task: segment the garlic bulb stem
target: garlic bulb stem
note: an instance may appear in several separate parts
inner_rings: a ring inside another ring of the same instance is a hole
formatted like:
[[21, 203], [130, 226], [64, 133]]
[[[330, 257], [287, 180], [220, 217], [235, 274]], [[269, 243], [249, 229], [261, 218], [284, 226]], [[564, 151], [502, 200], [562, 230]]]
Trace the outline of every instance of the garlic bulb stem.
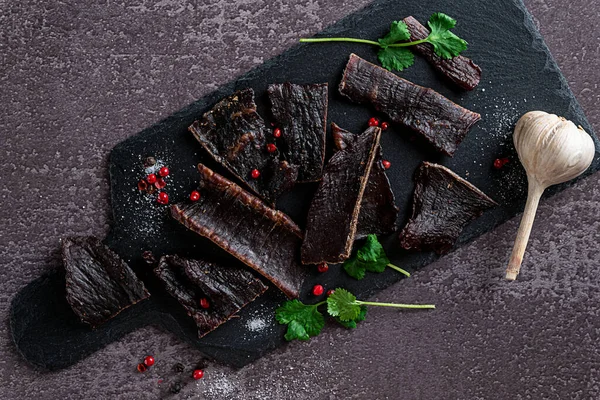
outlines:
[[506, 272], [506, 280], [515, 281], [519, 272], [530, 235], [540, 199], [545, 189], [545, 188], [533, 179], [529, 178], [528, 188], [528, 195], [526, 204], [510, 259]]

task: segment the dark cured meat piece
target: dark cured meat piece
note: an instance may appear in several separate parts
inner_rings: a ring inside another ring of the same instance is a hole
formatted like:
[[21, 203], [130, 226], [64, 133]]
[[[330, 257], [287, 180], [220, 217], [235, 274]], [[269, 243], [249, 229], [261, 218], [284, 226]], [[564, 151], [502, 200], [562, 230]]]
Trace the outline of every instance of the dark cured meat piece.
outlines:
[[[395, 203], [395, 198], [389, 181], [382, 163], [383, 158], [381, 146], [379, 144], [363, 197], [356, 232], [356, 239], [364, 238], [369, 234], [383, 235], [393, 233], [396, 229], [396, 222], [399, 210]], [[337, 150], [343, 150], [356, 142], [359, 136], [341, 128], [334, 123], [331, 123], [334, 143]]]
[[[193, 319], [198, 327], [198, 337], [201, 338], [228, 320], [246, 305], [254, 300], [268, 289], [261, 281], [254, 277], [250, 271], [237, 267], [217, 265], [205, 261], [187, 259], [177, 256], [164, 256], [160, 261], [154, 272], [163, 283], [166, 289], [186, 310]], [[207, 298], [209, 302], [209, 308], [205, 309], [200, 306], [199, 302], [200, 298]]]
[[279, 149], [290, 163], [299, 167], [298, 176], [298, 182], [310, 182], [319, 181], [322, 177], [325, 153], [325, 141], [328, 99], [328, 83], [300, 85], [287, 82], [282, 84], [273, 84], [268, 87], [268, 94], [272, 107], [272, 114], [282, 132], [282, 136], [278, 141]]
[[[267, 143], [265, 123], [256, 110], [256, 105], [254, 101], [254, 91], [249, 88], [237, 92], [223, 99], [209, 111], [203, 115], [202, 119], [193, 123], [189, 128], [193, 135], [215, 160], [219, 162], [257, 194], [268, 202], [274, 203], [279, 195], [293, 186], [297, 177], [297, 167], [279, 160], [276, 155], [269, 153], [266, 148]], [[257, 179], [251, 177], [251, 171], [257, 168], [261, 174]]]
[[265, 205], [261, 200], [247, 192], [234, 183], [219, 175], [203, 165], [199, 163], [200, 181], [199, 190], [201, 194], [200, 200], [191, 204], [178, 204], [171, 206], [171, 213], [174, 218], [193, 231], [207, 238], [264, 276], [291, 298], [299, 297], [300, 288], [309, 271], [298, 262], [302, 235], [300, 228], [286, 215]]
[[66, 298], [71, 307], [81, 320], [95, 328], [118, 314], [125, 309], [150, 296], [143, 283], [136, 276], [129, 266], [115, 253], [94, 237], [74, 237], [62, 239], [62, 257], [66, 273]]
[[[481, 68], [470, 59], [461, 55], [448, 59], [444, 59], [435, 54], [432, 45], [426, 43], [413, 46], [436, 70], [442, 74], [452, 82], [465, 90], [472, 90], [479, 84], [481, 77]], [[429, 35], [430, 31], [413, 17], [409, 16], [403, 20], [408, 27], [410, 34], [410, 41], [423, 40]]]
[[437, 150], [452, 156], [472, 126], [480, 119], [480, 115], [458, 105], [431, 89], [419, 86], [399, 77], [393, 73], [366, 61], [352, 53], [345, 69], [339, 88], [340, 93], [352, 101], [360, 104], [369, 103], [373, 105], [375, 109], [387, 115], [390, 120], [412, 129], [424, 136]]
[[415, 174], [416, 187], [414, 192], [412, 216], [400, 235], [402, 248], [422, 251], [427, 250], [435, 250], [439, 255], [450, 251], [463, 229], [468, 223], [482, 215], [484, 211], [498, 204], [473, 185], [460, 177], [446, 167], [424, 161]]
[[308, 214], [305, 235], [301, 252], [303, 264], [317, 264], [322, 262], [335, 263], [343, 261], [349, 257], [355, 237], [362, 199], [377, 151], [381, 132], [379, 128], [371, 127], [357, 138], [356, 142], [346, 148], [335, 153], [326, 165], [322, 180], [313, 198]]

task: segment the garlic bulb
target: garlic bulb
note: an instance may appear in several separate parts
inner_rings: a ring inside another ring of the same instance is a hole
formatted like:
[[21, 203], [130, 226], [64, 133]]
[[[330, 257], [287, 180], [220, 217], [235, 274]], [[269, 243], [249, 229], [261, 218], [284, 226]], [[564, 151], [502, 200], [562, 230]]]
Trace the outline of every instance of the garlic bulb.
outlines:
[[528, 185], [528, 197], [506, 274], [506, 279], [515, 280], [518, 275], [541, 195], [547, 187], [568, 181], [580, 175], [590, 166], [595, 154], [595, 148], [594, 143], [590, 136], [580, 127], [562, 117], [541, 111], [532, 111], [523, 115], [516, 124], [513, 137], [514, 142], [519, 158], [527, 173]]

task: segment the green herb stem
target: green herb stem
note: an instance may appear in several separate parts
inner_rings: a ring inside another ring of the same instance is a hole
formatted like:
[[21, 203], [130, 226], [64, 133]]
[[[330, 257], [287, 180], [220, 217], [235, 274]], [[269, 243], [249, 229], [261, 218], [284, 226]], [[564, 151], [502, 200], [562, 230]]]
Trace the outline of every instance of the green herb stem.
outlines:
[[380, 47], [380, 48], [391, 47], [407, 47], [417, 45], [423, 43], [428, 42], [427, 38], [411, 42], [397, 43], [392, 44], [388, 45], [383, 45], [378, 42], [369, 40], [355, 38], [341, 37], [333, 37], [331, 38], [301, 38], [300, 41], [302, 43], [312, 43], [335, 42], [349, 42], [367, 44]]
[[322, 301], [313, 305], [313, 306], [318, 307], [327, 303], [327, 300], [323, 300], [325, 301]]
[[412, 46], [428, 42], [428, 38], [426, 38], [424, 39], [416, 40], [416, 41], [400, 43], [396, 43], [388, 45], [388, 47], [405, 47]]
[[389, 267], [403, 274], [408, 277], [412, 276], [411, 275], [409, 272], [402, 269], [390, 263], [391, 264], [387, 264], [387, 267]]
[[356, 300], [356, 304], [361, 305], [381, 306], [386, 307], [402, 308], [409, 309], [435, 309], [435, 305], [421, 304], [406, 304], [386, 303], [372, 302]]

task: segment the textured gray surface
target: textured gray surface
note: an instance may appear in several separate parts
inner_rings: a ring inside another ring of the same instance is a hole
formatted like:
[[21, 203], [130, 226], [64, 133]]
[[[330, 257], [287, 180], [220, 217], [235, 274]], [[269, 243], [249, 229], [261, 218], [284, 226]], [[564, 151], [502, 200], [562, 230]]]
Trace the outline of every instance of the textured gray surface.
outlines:
[[[0, 396], [7, 399], [158, 398], [175, 376], [170, 367], [178, 360], [191, 367], [201, 355], [170, 335], [153, 328], [140, 329], [72, 367], [58, 373], [42, 373], [27, 366], [16, 353], [7, 333], [6, 315], [12, 296], [25, 284], [56, 264], [59, 237], [69, 234], [106, 234], [109, 222], [106, 157], [115, 144], [290, 46], [300, 36], [307, 36], [364, 5], [369, 1], [318, 0], [286, 1], [211, 0], [201, 3], [182, 0], [116, 2], [106, 1], [0, 1], [0, 147], [0, 206], [4, 213], [0, 238], [0, 257], [3, 276], [0, 291]], [[391, 313], [386, 310], [371, 310], [369, 319], [354, 333], [330, 327], [311, 343], [294, 343], [237, 372], [215, 365], [207, 367], [205, 379], [187, 385], [179, 398], [236, 399], [277, 398], [423, 398], [600, 398], [598, 363], [600, 278], [596, 272], [600, 257], [597, 242], [600, 236], [598, 173], [542, 204], [520, 280], [509, 285], [501, 279], [518, 221], [513, 220], [376, 296], [381, 300], [434, 301], [439, 307], [435, 313]], [[600, 5], [574, 0], [566, 9], [559, 0], [528, 0], [527, 4], [539, 22], [543, 35], [593, 126], [600, 132], [600, 111], [594, 106], [599, 100], [600, 27], [595, 21]], [[159, 360], [150, 372], [140, 376], [133, 368], [147, 352]]]

